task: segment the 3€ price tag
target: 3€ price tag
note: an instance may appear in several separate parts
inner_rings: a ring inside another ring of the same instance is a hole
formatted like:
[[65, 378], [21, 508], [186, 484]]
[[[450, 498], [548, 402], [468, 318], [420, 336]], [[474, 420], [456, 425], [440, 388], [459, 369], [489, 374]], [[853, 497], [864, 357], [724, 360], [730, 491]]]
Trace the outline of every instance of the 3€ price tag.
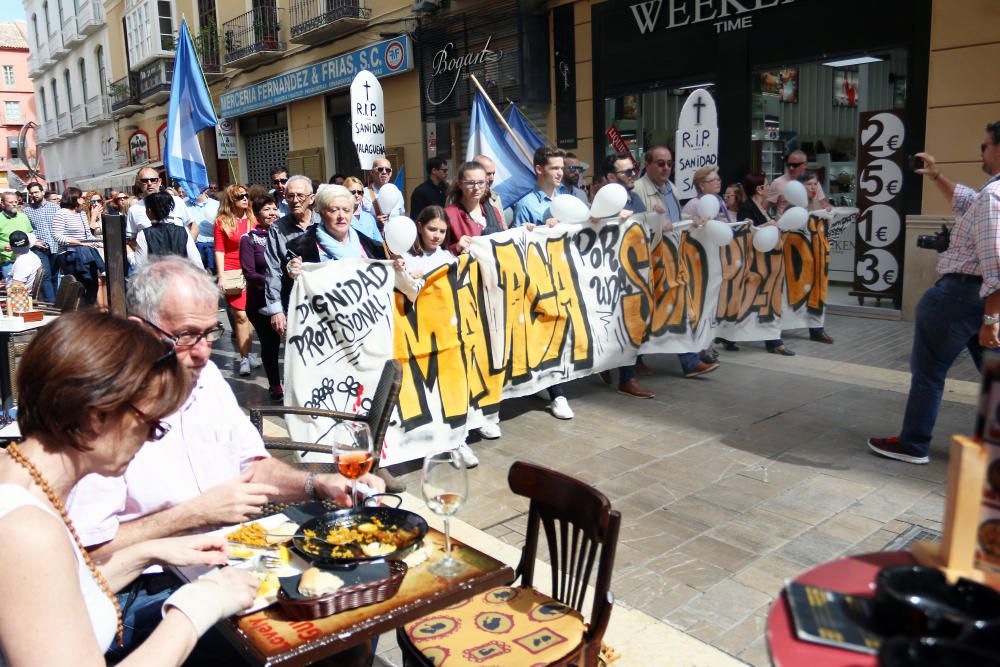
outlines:
[[350, 87], [352, 118], [352, 138], [357, 151], [361, 168], [366, 170], [371, 169], [376, 158], [385, 156], [385, 131], [383, 93], [377, 78], [369, 70], [362, 70], [355, 77]]

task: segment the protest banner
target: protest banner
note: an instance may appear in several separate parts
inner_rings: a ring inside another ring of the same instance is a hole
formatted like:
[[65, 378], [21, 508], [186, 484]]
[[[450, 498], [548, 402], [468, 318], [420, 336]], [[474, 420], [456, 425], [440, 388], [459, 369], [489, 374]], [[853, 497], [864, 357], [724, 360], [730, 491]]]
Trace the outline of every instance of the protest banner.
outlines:
[[355, 77], [350, 87], [352, 119], [352, 139], [356, 148], [361, 168], [365, 170], [371, 169], [376, 158], [385, 157], [385, 128], [383, 94], [381, 86], [377, 78], [369, 70], [362, 70]]
[[[392, 356], [402, 361], [403, 378], [398, 411], [383, 452], [383, 466], [423, 456], [424, 452], [408, 446], [408, 436], [433, 427], [448, 426], [456, 441], [485, 423], [484, 416], [497, 411], [503, 399], [529, 395], [555, 384], [633, 363], [638, 353], [699, 352], [717, 335], [733, 340], [766, 340], [781, 337], [781, 330], [823, 325], [830, 254], [822, 217], [812, 217], [803, 232], [784, 232], [778, 248], [765, 254], [754, 249], [749, 228], [737, 229], [727, 246], [715, 246], [687, 232], [663, 234], [636, 217], [626, 222], [512, 229], [473, 240], [470, 253], [429, 273], [415, 302], [392, 288], [390, 263], [345, 260], [307, 267], [292, 291], [286, 359], [286, 393], [291, 404], [351, 411], [363, 410], [385, 360]], [[323, 433], [311, 420], [288, 420], [292, 438], [316, 442]]]
[[696, 171], [701, 168], [718, 165], [718, 140], [719, 136], [716, 104], [710, 93], [700, 88], [692, 92], [683, 105], [678, 121], [678, 129], [675, 134], [675, 164], [674, 171], [678, 197], [682, 200], [689, 199], [697, 196], [693, 178]]

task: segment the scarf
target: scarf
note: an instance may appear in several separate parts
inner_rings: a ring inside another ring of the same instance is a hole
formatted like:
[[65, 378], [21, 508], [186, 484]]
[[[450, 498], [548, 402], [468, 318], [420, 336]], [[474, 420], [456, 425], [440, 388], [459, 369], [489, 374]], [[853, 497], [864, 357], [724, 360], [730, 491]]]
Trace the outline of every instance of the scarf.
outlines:
[[345, 259], [361, 259], [364, 255], [357, 231], [351, 226], [348, 230], [348, 237], [345, 243], [340, 242], [327, 232], [322, 222], [316, 226], [316, 234], [319, 245], [325, 257], [320, 257], [321, 261], [325, 261]]

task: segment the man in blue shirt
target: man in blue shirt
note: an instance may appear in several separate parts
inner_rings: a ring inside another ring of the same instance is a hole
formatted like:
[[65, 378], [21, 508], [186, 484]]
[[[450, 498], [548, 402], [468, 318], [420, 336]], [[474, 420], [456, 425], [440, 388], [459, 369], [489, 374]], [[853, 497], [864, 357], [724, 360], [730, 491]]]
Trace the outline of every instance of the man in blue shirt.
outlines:
[[[565, 151], [543, 146], [536, 149], [533, 158], [533, 163], [536, 176], [536, 189], [526, 195], [516, 203], [512, 226], [520, 226], [525, 224], [553, 226], [559, 222], [551, 216], [550, 210], [552, 198], [558, 193], [563, 177]], [[548, 391], [551, 399], [549, 407], [553, 415], [560, 419], [572, 419], [575, 415], [566, 398], [561, 384], [551, 385]]]
[[207, 188], [195, 200], [189, 199], [187, 203], [188, 209], [196, 235], [196, 245], [203, 264], [208, 272], [215, 276], [214, 233], [214, 227], [220, 204], [218, 200], [208, 196]]
[[42, 284], [41, 295], [43, 300], [50, 303], [54, 302], [58, 284], [59, 274], [58, 254], [59, 249], [52, 232], [53, 221], [60, 207], [56, 204], [46, 201], [44, 188], [38, 182], [32, 182], [27, 185], [28, 197], [28, 202], [24, 207], [23, 211], [31, 223], [37, 240], [32, 252], [38, 256], [45, 271], [45, 277]]

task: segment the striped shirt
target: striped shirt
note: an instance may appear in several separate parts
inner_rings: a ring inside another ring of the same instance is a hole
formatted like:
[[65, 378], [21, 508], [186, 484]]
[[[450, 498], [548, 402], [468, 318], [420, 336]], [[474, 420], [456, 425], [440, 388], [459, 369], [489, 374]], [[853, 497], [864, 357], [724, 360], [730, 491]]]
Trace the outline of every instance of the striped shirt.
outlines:
[[965, 185], [956, 184], [951, 204], [952, 208], [959, 217], [952, 230], [948, 249], [940, 256], [936, 271], [941, 275], [956, 273], [983, 276], [983, 283], [980, 293], [984, 298], [1000, 289], [1000, 175], [996, 175], [977, 192]]
[[35, 232], [37, 240], [47, 244], [49, 251], [53, 254], [58, 253], [58, 244], [55, 239], [53, 231], [54, 218], [61, 207], [51, 202], [45, 202], [37, 208], [29, 204], [24, 206], [23, 211], [30, 221]]

